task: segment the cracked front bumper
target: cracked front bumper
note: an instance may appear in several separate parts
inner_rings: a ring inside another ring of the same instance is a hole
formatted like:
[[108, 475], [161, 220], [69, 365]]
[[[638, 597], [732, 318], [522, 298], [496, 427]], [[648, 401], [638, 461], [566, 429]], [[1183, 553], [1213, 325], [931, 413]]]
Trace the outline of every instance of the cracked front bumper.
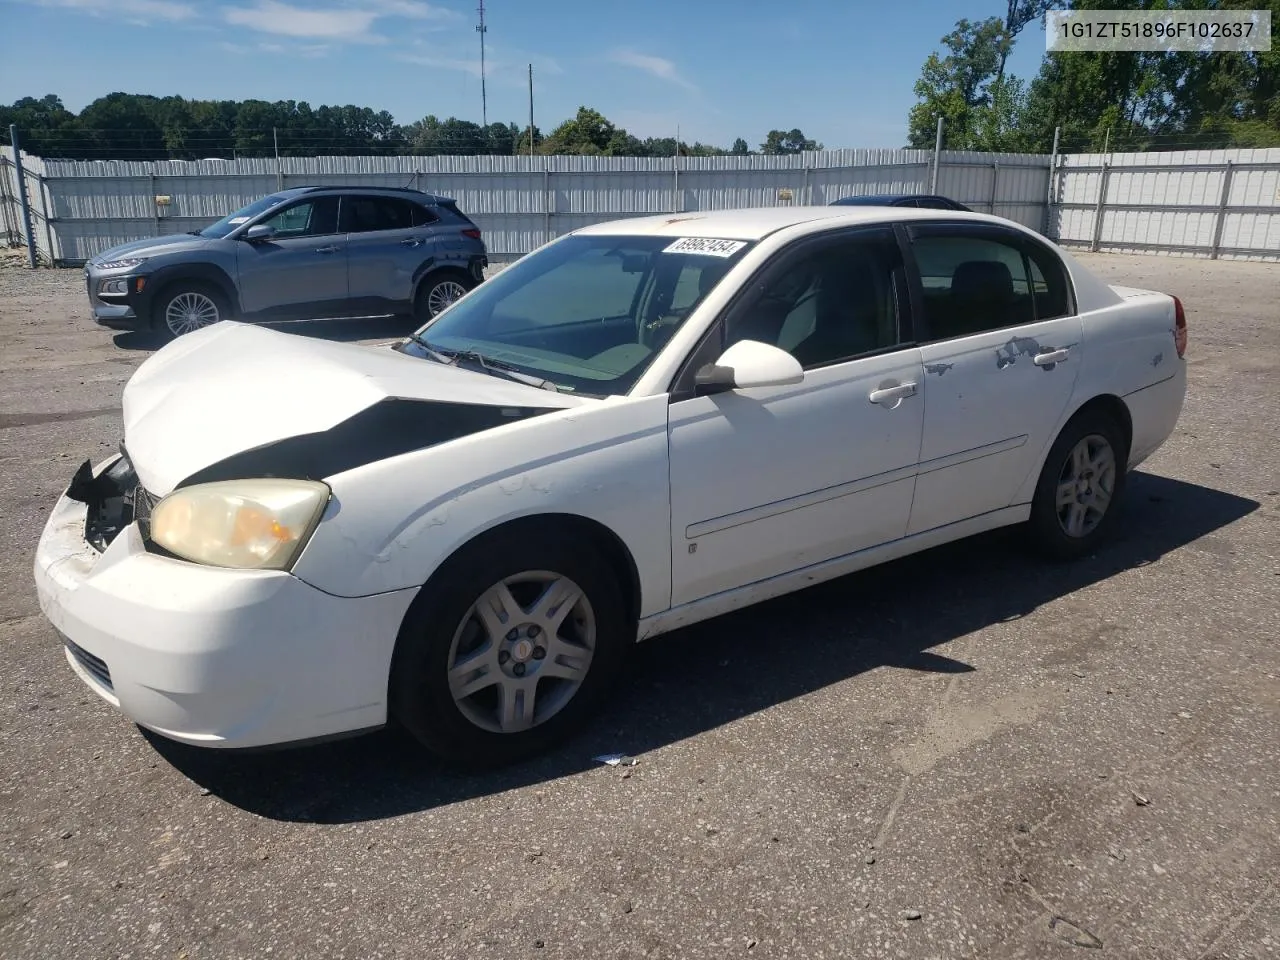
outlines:
[[384, 725], [388, 671], [398, 629], [415, 591], [407, 590], [356, 599], [331, 597], [285, 572], [222, 569], [149, 553], [137, 523], [130, 523], [100, 552], [85, 540], [86, 505], [62, 495], [54, 508], [37, 547], [34, 571], [41, 609], [63, 639], [69, 664], [88, 686], [138, 724], [186, 744], [217, 747], [257, 747], [321, 738]]

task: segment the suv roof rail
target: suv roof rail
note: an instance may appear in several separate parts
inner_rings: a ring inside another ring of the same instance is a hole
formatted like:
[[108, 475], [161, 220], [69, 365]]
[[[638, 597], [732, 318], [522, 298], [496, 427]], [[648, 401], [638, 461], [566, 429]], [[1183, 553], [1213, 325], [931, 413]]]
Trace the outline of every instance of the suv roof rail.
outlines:
[[406, 193], [427, 196], [435, 196], [415, 188], [364, 184], [354, 184], [350, 185], [323, 185], [309, 186], [298, 188], [305, 193], [325, 191], [361, 191], [366, 190], [387, 192]]

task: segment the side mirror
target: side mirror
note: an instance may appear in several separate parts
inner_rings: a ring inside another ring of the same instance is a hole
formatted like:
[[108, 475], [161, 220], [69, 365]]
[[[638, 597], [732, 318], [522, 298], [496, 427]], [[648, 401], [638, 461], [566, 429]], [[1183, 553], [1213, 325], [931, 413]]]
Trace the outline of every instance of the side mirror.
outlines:
[[804, 371], [798, 360], [781, 348], [753, 340], [742, 340], [729, 347], [715, 363], [702, 367], [695, 375], [696, 391], [700, 394], [722, 392], [727, 390], [795, 384], [803, 381]]
[[270, 239], [275, 235], [275, 230], [272, 226], [265, 224], [257, 224], [248, 228], [243, 235], [243, 239], [251, 243], [265, 241]]

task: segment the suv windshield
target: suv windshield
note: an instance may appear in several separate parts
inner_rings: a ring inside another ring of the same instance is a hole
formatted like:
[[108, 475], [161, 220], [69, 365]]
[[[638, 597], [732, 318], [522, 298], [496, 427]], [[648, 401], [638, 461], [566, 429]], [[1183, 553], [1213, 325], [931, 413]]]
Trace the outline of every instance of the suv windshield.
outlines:
[[287, 199], [285, 195], [268, 195], [219, 220], [198, 232], [199, 236], [212, 239], [219, 239], [224, 237], [244, 223]]
[[735, 240], [680, 239], [669, 236], [587, 236], [569, 236], [525, 257], [487, 281], [421, 329], [403, 349], [409, 354], [424, 355], [427, 348], [443, 355], [472, 354], [506, 368], [540, 377], [560, 389], [595, 395], [621, 394], [630, 389], [659, 351], [711, 289], [753, 244]]

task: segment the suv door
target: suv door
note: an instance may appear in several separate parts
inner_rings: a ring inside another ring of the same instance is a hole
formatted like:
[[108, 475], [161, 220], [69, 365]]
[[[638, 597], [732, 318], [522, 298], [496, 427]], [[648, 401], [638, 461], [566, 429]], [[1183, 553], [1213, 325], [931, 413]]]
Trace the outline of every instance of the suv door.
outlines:
[[918, 478], [908, 533], [915, 533], [1006, 507], [1031, 471], [1037, 469], [1072, 396], [1080, 367], [1081, 320], [1075, 313], [1070, 283], [1058, 257], [1050, 249], [1015, 230], [996, 225], [957, 223], [907, 225], [912, 255], [908, 267], [921, 308], [917, 330], [924, 364], [925, 417]]
[[[901, 251], [891, 227], [844, 231], [800, 243], [780, 256], [708, 335], [677, 379], [669, 412], [673, 606], [862, 550], [903, 536], [908, 521], [923, 421], [923, 398], [915, 393], [923, 377], [919, 350], [905, 340], [907, 289]], [[741, 338], [778, 345], [800, 360], [807, 373], [799, 384], [694, 395], [693, 373]]]
[[436, 254], [432, 225], [439, 219], [424, 206], [404, 198], [379, 195], [357, 195], [344, 196], [340, 228], [347, 234], [351, 296], [354, 310], [369, 314], [404, 312], [410, 310], [416, 281]]
[[256, 223], [271, 226], [276, 232], [269, 240], [250, 242], [242, 239], [235, 245], [240, 302], [243, 313], [266, 318], [314, 318], [341, 315], [348, 293], [346, 239], [338, 234], [338, 197], [334, 194], [304, 198], [284, 206]]

